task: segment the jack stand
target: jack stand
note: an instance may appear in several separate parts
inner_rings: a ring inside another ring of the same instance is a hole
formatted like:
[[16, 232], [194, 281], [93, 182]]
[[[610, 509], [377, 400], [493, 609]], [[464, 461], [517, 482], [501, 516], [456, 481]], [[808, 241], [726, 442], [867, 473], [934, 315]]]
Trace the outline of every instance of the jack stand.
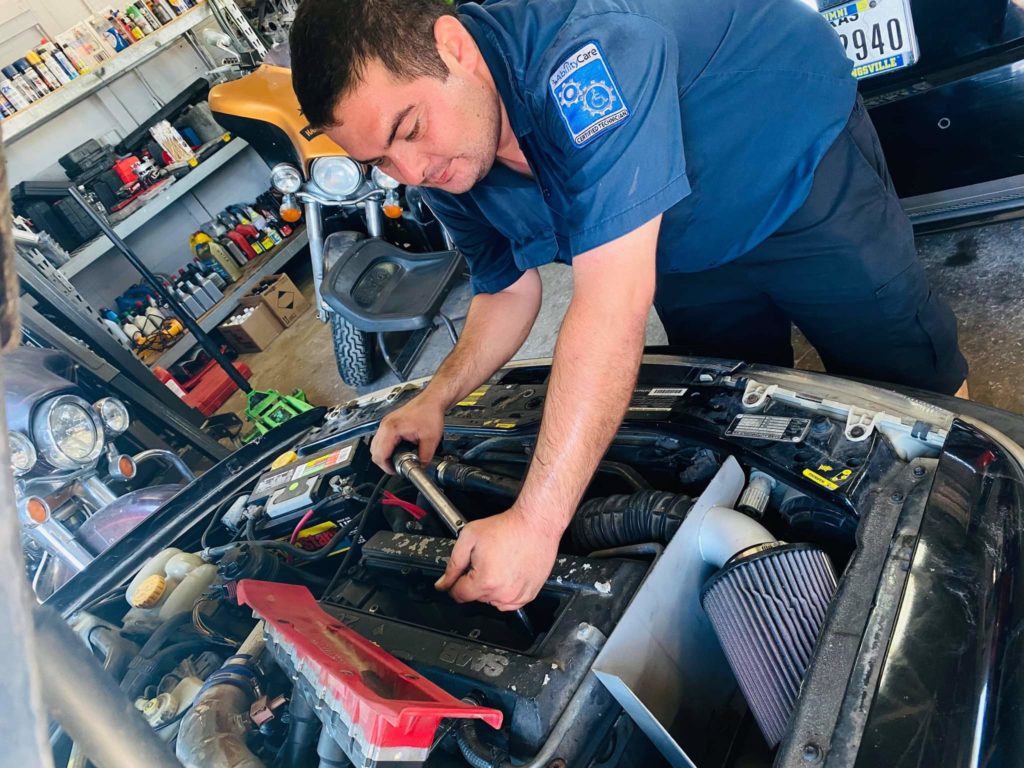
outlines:
[[313, 409], [306, 399], [306, 395], [300, 388], [291, 395], [285, 395], [275, 390], [253, 390], [247, 393], [246, 418], [255, 425], [253, 431], [242, 438], [243, 443], [248, 443], [295, 416]]

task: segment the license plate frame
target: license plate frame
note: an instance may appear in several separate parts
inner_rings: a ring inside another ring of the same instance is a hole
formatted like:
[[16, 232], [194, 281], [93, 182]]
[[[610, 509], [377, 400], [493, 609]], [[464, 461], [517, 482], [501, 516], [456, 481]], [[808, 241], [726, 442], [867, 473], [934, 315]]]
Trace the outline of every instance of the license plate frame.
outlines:
[[836, 5], [819, 12], [831, 25], [839, 37], [853, 65], [852, 73], [859, 81], [913, 66], [917, 63], [920, 57], [910, 0], [854, 0]]

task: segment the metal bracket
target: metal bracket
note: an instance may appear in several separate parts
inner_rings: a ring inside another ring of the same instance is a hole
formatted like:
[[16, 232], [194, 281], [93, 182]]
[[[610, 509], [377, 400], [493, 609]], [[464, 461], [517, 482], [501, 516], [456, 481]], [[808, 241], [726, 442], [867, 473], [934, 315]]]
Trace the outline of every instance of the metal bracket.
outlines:
[[752, 411], [763, 408], [778, 389], [778, 385], [766, 385], [751, 379], [748, 380], [742, 400], [742, 406], [745, 410]]

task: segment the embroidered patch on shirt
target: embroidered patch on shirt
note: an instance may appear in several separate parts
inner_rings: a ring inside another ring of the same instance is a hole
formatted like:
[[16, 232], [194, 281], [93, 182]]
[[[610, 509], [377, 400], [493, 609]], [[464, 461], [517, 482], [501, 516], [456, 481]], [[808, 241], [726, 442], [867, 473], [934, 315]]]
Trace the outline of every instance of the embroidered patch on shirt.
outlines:
[[549, 86], [554, 101], [575, 145], [580, 148], [629, 118], [630, 112], [628, 105], [624, 101], [599, 45], [592, 40], [565, 60], [549, 79]]

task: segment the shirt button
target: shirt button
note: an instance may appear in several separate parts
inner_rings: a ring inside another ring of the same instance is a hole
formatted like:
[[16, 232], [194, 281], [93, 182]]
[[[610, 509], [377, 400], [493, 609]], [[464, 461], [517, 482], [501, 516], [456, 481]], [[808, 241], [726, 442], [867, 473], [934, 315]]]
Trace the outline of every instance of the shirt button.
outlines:
[[549, 199], [551, 195], [551, 192], [549, 188], [543, 188], [543, 195], [545, 199]]

